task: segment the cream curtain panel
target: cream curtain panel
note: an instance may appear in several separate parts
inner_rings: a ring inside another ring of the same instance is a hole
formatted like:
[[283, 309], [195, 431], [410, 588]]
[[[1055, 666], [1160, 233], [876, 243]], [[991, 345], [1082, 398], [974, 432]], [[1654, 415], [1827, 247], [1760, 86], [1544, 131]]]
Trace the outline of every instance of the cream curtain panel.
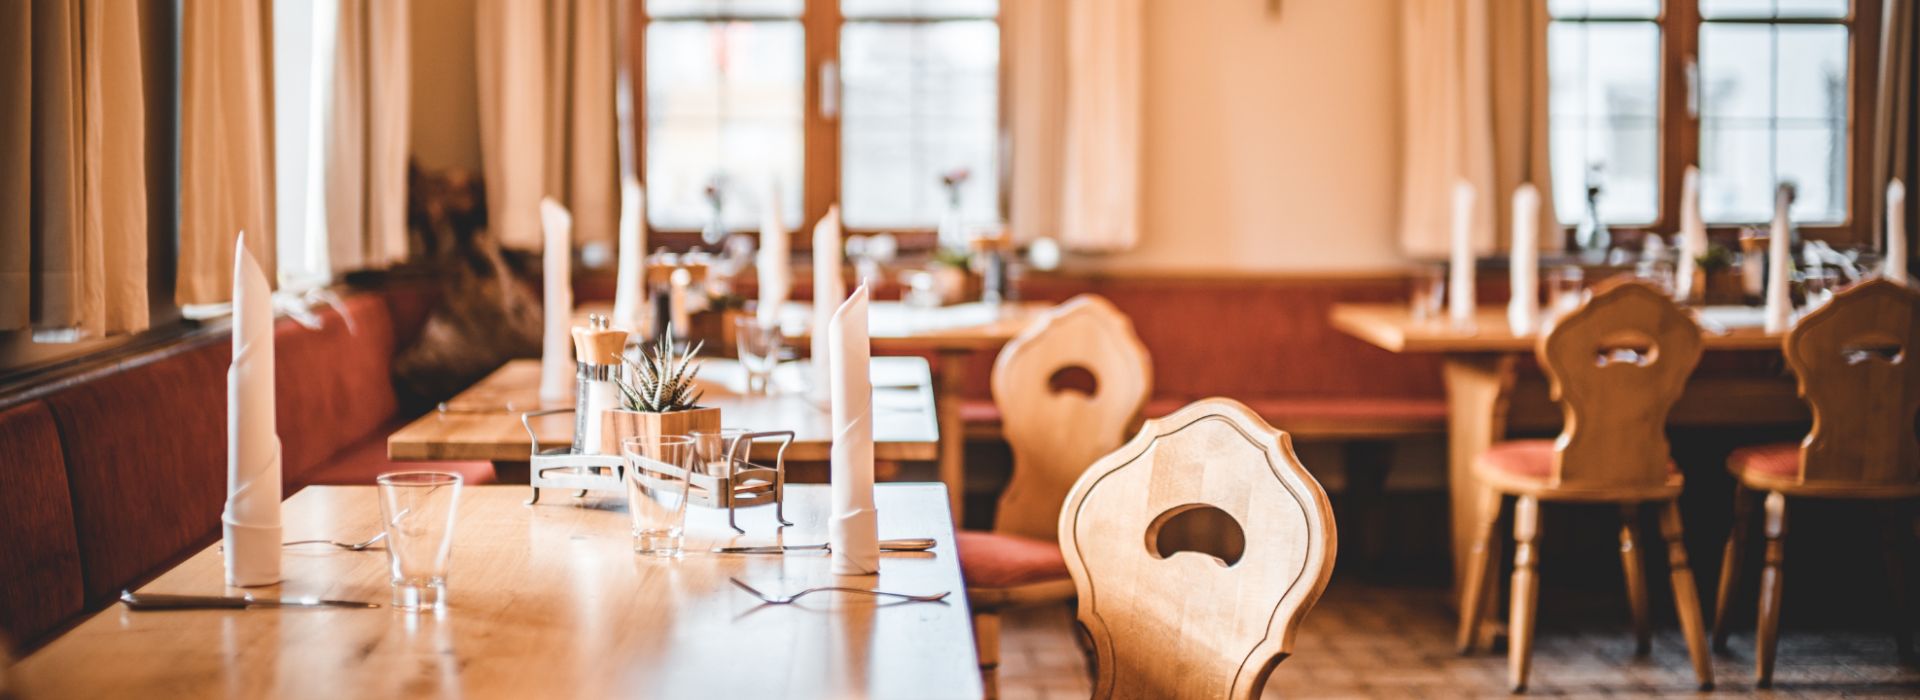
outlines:
[[1140, 237], [1140, 189], [1142, 140], [1143, 0], [1005, 0], [1002, 20], [1009, 51], [1013, 196], [1009, 206], [1012, 230], [1024, 240], [1042, 236], [1055, 236], [1069, 249], [1085, 252], [1116, 252], [1132, 248]]
[[409, 244], [406, 214], [411, 92], [410, 4], [378, 0], [339, 0], [339, 20], [327, 129], [326, 185], [328, 258], [333, 274], [401, 263], [408, 257]]
[[1400, 237], [1406, 254], [1416, 257], [1441, 257], [1447, 255], [1454, 184], [1462, 179], [1474, 185], [1480, 196], [1473, 216], [1474, 246], [1482, 254], [1505, 248], [1512, 228], [1510, 198], [1517, 185], [1531, 181], [1541, 192], [1540, 230], [1542, 250], [1558, 250], [1564, 243], [1553, 211], [1548, 155], [1546, 30], [1548, 18], [1542, 2], [1527, 0], [1425, 0], [1401, 3], [1404, 107]]
[[504, 245], [530, 250], [542, 247], [537, 202], [549, 195], [567, 206], [574, 218], [574, 241], [612, 248], [618, 218], [615, 84], [618, 62], [616, 0], [481, 0], [476, 12], [476, 44], [479, 85], [481, 144], [490, 226]]
[[7, 98], [0, 112], [0, 330], [35, 329], [37, 337], [75, 339], [142, 330], [148, 326], [145, 109], [140, 30], [143, 4], [105, 0], [20, 0], [0, 6], [0, 94]]
[[270, 0], [187, 0], [182, 10], [179, 261], [176, 300], [183, 307], [226, 303], [230, 298], [235, 236], [245, 230], [247, 247], [266, 270], [275, 270], [274, 184], [269, 35]]

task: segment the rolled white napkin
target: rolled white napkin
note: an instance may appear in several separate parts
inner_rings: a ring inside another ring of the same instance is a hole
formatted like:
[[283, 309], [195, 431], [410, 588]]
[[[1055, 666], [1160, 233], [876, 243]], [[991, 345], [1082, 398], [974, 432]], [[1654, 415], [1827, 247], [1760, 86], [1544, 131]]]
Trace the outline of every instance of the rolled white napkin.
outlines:
[[227, 379], [228, 491], [222, 518], [226, 583], [235, 586], [264, 586], [281, 580], [281, 448], [276, 426], [274, 316], [269, 280], [244, 243], [244, 231], [236, 245], [232, 298], [232, 360]]
[[1683, 179], [1678, 248], [1678, 259], [1676, 267], [1676, 297], [1682, 301], [1692, 301], [1698, 295], [1703, 295], [1705, 290], [1694, 289], [1698, 258], [1707, 252], [1708, 244], [1707, 230], [1700, 209], [1700, 173], [1697, 167], [1689, 165], [1686, 170]]
[[1448, 292], [1450, 318], [1456, 327], [1465, 328], [1473, 324], [1475, 312], [1475, 275], [1471, 225], [1474, 205], [1477, 194], [1475, 188], [1471, 183], [1461, 180], [1456, 183], [1453, 194], [1449, 288]]
[[824, 333], [815, 333], [815, 337], [828, 336], [833, 436], [830, 454], [831, 512], [829, 522], [829, 543], [832, 554], [832, 573], [839, 575], [862, 575], [878, 573], [879, 563], [877, 516], [874, 500], [872, 393], [868, 328], [868, 288], [863, 284], [832, 314]]
[[566, 208], [550, 198], [542, 198], [540, 206], [543, 229], [543, 286], [544, 312], [542, 358], [539, 397], [543, 403], [561, 403], [572, 395], [571, 387], [576, 367], [571, 349], [570, 333], [572, 308], [570, 269], [571, 216]]
[[762, 326], [771, 326], [778, 323], [780, 309], [789, 297], [792, 285], [789, 235], [780, 218], [781, 203], [779, 198], [777, 182], [770, 181], [763, 208], [759, 251], [756, 262], [759, 300], [757, 319]]
[[1510, 330], [1516, 336], [1530, 335], [1538, 326], [1538, 258], [1539, 238], [1538, 234], [1539, 196], [1537, 188], [1530, 183], [1522, 183], [1514, 192], [1512, 206], [1512, 234], [1510, 260], [1510, 279], [1511, 295], [1508, 311]]
[[1793, 194], [1792, 186], [1784, 183], [1777, 188], [1775, 209], [1769, 239], [1769, 253], [1765, 293], [1764, 320], [1765, 331], [1769, 333], [1785, 332], [1790, 325], [1792, 308], [1789, 294], [1790, 274], [1792, 266], [1790, 247], [1791, 227], [1789, 219], [1789, 210]]
[[1884, 276], [1890, 280], [1903, 285], [1907, 284], [1909, 280], [1907, 260], [1908, 256], [1906, 223], [1905, 225], [1906, 191], [1902, 180], [1894, 179], [1888, 184], [1887, 197], [1887, 239], [1885, 247]]
[[813, 320], [811, 327], [811, 379], [809, 394], [814, 403], [826, 403], [831, 400], [828, 356], [830, 352], [826, 330], [834, 312], [846, 295], [842, 272], [841, 226], [838, 208], [835, 204], [815, 226], [813, 242], [813, 259], [814, 293], [812, 302]]
[[638, 180], [631, 176], [622, 177], [619, 240], [615, 301], [611, 322], [614, 327], [631, 332], [644, 331], [645, 297], [645, 279], [646, 233], [644, 191]]

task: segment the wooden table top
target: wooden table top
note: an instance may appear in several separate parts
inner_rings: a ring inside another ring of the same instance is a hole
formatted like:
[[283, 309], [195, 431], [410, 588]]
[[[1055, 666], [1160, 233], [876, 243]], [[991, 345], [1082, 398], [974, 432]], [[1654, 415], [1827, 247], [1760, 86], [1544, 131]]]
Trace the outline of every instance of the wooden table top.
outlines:
[[[931, 349], [958, 351], [996, 348], [1015, 337], [1039, 314], [1053, 306], [1043, 302], [1004, 302], [996, 307], [977, 302], [932, 308], [913, 307], [898, 301], [874, 301], [869, 306], [869, 334], [874, 354], [898, 354]], [[790, 343], [803, 348], [809, 342], [813, 308], [809, 302], [788, 302], [781, 309], [780, 323]], [[584, 325], [587, 314], [611, 314], [610, 303], [582, 304], [575, 312], [577, 325]]]
[[[536, 358], [511, 361], [446, 403], [449, 410], [430, 412], [393, 433], [388, 440], [388, 457], [397, 460], [467, 460], [526, 461], [532, 448], [520, 415], [542, 408], [537, 396], [539, 362]], [[705, 359], [698, 380], [706, 394], [701, 404], [720, 407], [724, 426], [760, 430], [795, 430], [795, 440], [786, 453], [790, 461], [826, 461], [832, 435], [831, 414], [804, 397], [804, 363], [784, 363], [775, 373], [776, 394], [769, 396], [745, 395], [745, 370], [736, 360]], [[903, 461], [933, 460], [938, 456], [939, 431], [929, 364], [919, 357], [877, 357], [873, 359], [875, 455], [877, 459]], [[574, 428], [572, 413], [534, 418], [542, 446], [570, 444]], [[571, 399], [561, 407], [572, 408]], [[774, 443], [756, 443], [770, 448]]]
[[[1505, 307], [1482, 307], [1477, 310], [1474, 329], [1468, 333], [1454, 329], [1447, 320], [1415, 321], [1407, 304], [1333, 304], [1330, 321], [1335, 328], [1381, 348], [1398, 353], [1521, 353], [1533, 351], [1538, 339], [1537, 333], [1517, 336], [1509, 330]], [[1703, 341], [1706, 350], [1780, 350], [1783, 334], [1767, 334], [1758, 324], [1760, 310], [1747, 307], [1708, 307], [1695, 313], [1697, 318], [1703, 318]]]
[[[326, 547], [289, 549], [283, 560], [284, 583], [251, 591], [259, 597], [304, 596], [379, 602], [381, 609], [282, 609], [134, 612], [117, 603], [23, 660], [14, 670], [20, 697], [803, 697], [976, 698], [983, 695], [944, 490], [939, 484], [881, 484], [877, 491], [881, 538], [934, 537], [931, 552], [884, 554], [878, 577], [834, 577], [826, 554], [709, 555], [714, 545], [774, 543], [771, 508], [758, 507], [741, 512], [750, 536], [733, 537], [720, 511], [695, 508], [689, 518], [688, 554], [676, 561], [634, 556], [622, 499], [588, 499], [585, 505], [523, 506], [525, 487], [471, 486], [462, 492], [449, 575], [448, 608], [438, 614], [411, 614], [390, 609], [386, 551], [349, 552]], [[309, 487], [286, 502], [285, 538], [360, 539], [379, 526], [375, 487]], [[835, 584], [911, 593], [953, 593], [940, 603], [879, 604], [863, 595], [816, 594], [789, 606], [765, 606], [727, 582], [733, 576], [771, 593]], [[151, 593], [239, 595], [223, 585], [222, 555], [215, 544], [141, 589]], [[828, 492], [825, 486], [790, 485], [785, 544], [824, 542]]]

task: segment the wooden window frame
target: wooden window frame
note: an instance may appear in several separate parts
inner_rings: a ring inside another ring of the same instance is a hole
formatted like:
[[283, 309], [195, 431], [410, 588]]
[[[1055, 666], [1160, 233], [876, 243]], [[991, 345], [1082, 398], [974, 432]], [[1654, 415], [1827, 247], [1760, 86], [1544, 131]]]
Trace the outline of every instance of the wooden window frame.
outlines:
[[[838, 0], [805, 0], [801, 16], [804, 50], [802, 157], [802, 221], [790, 244], [795, 251], [812, 249], [811, 229], [841, 197], [841, 147], [839, 114], [845, 109], [844, 82], [837, 85], [839, 108], [831, 118], [821, 111], [823, 66], [839, 67], [841, 29], [845, 23]], [[626, 58], [632, 92], [632, 143], [634, 175], [644, 182], [646, 166], [646, 37], [651, 18], [645, 8], [647, 0], [625, 0], [631, 4], [627, 9]], [[886, 231], [896, 235], [903, 252], [931, 251], [936, 245], [936, 230], [931, 227], [897, 227], [889, 228], [844, 228], [843, 235], [866, 235]], [[683, 251], [701, 243], [699, 229], [649, 229], [650, 245]], [[997, 80], [999, 142], [1007, 142], [1007, 43], [1001, 33], [999, 72]], [[996, 166], [999, 171], [998, 208], [1005, 213], [1009, 199], [1009, 164], [1003, 152]], [[943, 22], [948, 18], [887, 17], [858, 20], [896, 22]], [[1003, 29], [1004, 6], [991, 18]], [[750, 20], [775, 18], [743, 16], [728, 19]], [[758, 229], [735, 231], [757, 237]]]
[[[1871, 118], [1878, 87], [1878, 55], [1882, 15], [1880, 2], [1852, 0], [1849, 15], [1840, 19], [1718, 19], [1715, 23], [1845, 25], [1848, 30], [1849, 85], [1846, 123], [1848, 168], [1846, 220], [1837, 223], [1800, 226], [1804, 235], [1842, 247], [1872, 244], [1874, 210]], [[1660, 14], [1652, 21], [1660, 27], [1659, 146], [1657, 174], [1660, 198], [1656, 220], [1643, 226], [1624, 227], [1661, 232], [1677, 231], [1685, 168], [1699, 162], [1701, 118], [1689, 112], [1689, 67], [1698, 65], [1699, 34], [1704, 21], [1699, 8], [1700, 0], [1663, 0]], [[1747, 224], [1709, 224], [1709, 236], [1718, 241], [1732, 241]], [[1643, 19], [1592, 18], [1561, 20], [1596, 23], [1648, 21]]]

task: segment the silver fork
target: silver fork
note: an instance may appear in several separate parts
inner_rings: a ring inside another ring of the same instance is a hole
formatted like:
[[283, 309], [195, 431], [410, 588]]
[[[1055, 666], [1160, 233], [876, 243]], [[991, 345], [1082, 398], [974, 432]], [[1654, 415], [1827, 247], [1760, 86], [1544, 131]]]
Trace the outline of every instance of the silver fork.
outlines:
[[897, 598], [909, 602], [938, 602], [948, 596], [950, 592], [922, 595], [907, 594], [868, 589], [832, 586], [809, 588], [794, 594], [780, 597], [770, 596], [758, 590], [737, 578], [729, 578], [733, 584], [767, 604], [778, 605], [790, 604], [799, 598], [816, 592], [833, 591]]
[[312, 544], [327, 544], [351, 551], [363, 551], [384, 539], [386, 535], [385, 530], [363, 541], [356, 543], [349, 543], [323, 539], [304, 540], [284, 542], [282, 546], [290, 546]]

